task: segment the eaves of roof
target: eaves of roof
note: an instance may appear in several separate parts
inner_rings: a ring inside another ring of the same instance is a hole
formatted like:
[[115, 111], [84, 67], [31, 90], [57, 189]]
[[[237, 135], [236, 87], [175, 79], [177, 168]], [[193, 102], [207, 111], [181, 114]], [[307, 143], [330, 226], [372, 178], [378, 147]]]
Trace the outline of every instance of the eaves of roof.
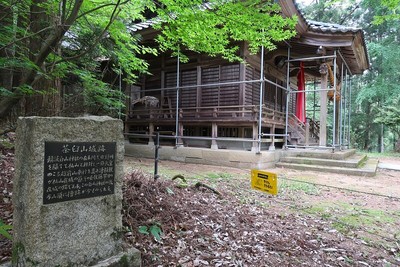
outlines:
[[154, 19], [153, 19], [137, 23], [127, 26], [129, 27], [127, 28], [133, 32], [137, 32], [146, 29], [150, 28], [156, 24], [160, 23], [160, 19], [156, 18]]
[[[308, 33], [322, 34], [335, 35], [349, 36], [350, 34], [354, 40], [358, 34], [361, 38], [364, 49], [366, 66], [361, 67], [364, 68], [368, 68], [369, 61], [365, 42], [364, 33], [362, 29], [353, 27], [344, 26], [339, 24], [319, 22], [311, 20], [307, 20], [302, 13], [295, 1], [291, 0], [277, 0], [280, 5], [284, 16], [289, 16], [296, 15], [298, 18], [298, 23], [296, 27], [296, 30], [300, 36], [305, 35]], [[133, 24], [128, 27], [132, 32], [138, 32], [143, 30], [152, 28], [156, 24], [160, 23], [161, 18], [154, 18], [149, 20]], [[210, 9], [212, 8], [208, 5], [204, 5], [203, 3], [203, 8]]]
[[297, 29], [302, 29], [302, 31], [298, 31], [300, 35], [306, 36], [312, 34], [316, 34], [338, 36], [349, 36], [353, 40], [357, 39], [361, 41], [363, 48], [363, 53], [365, 58], [363, 66], [360, 66], [361, 70], [368, 69], [369, 65], [369, 59], [366, 47], [364, 32], [361, 28], [350, 27], [332, 23], [328, 23], [311, 20], [306, 19], [302, 13], [299, 7], [295, 1], [279, 0], [280, 4], [286, 5], [286, 9], [284, 11], [289, 12], [285, 15], [288, 16], [290, 13], [298, 16], [298, 24]]
[[330, 33], [334, 34], [335, 33], [356, 33], [360, 31], [362, 31], [363, 30], [359, 28], [349, 27], [337, 24], [320, 22], [315, 21], [311, 20], [306, 20], [308, 27], [309, 30], [315, 32]]

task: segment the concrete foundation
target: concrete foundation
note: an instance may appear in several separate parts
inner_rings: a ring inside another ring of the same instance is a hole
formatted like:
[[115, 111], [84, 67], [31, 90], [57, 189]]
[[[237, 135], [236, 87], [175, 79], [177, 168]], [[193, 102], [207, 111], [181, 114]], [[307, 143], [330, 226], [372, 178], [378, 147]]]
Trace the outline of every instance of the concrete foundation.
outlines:
[[[275, 167], [276, 162], [278, 162], [282, 154], [282, 150], [268, 151], [263, 151], [259, 154], [249, 151], [223, 149], [213, 150], [208, 148], [178, 147], [162, 146], [159, 150], [159, 160], [169, 160], [188, 163], [212, 165], [242, 168], [253, 168], [262, 169]], [[126, 141], [125, 146], [125, 155], [140, 158], [154, 158], [154, 146], [151, 146], [143, 144], [132, 144]]]

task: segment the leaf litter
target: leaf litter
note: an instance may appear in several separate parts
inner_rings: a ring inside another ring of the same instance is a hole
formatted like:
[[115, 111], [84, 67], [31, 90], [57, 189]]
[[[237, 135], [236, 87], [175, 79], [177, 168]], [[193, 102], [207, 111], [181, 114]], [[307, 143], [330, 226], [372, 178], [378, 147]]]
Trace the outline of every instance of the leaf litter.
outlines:
[[[125, 177], [124, 206], [132, 207], [128, 213], [124, 213], [124, 224], [132, 230], [126, 237], [127, 242], [141, 250], [144, 266], [309, 266], [398, 266], [399, 260], [382, 247], [370, 246], [353, 236], [347, 236], [334, 229], [331, 221], [313, 216], [292, 212], [287, 209], [273, 207], [275, 198], [256, 192], [249, 192], [243, 187], [242, 192], [238, 192], [238, 185], [221, 180], [216, 183], [221, 196], [203, 188], [192, 186], [183, 187], [173, 181], [166, 179], [153, 180], [151, 176], [143, 171], [137, 169]], [[156, 222], [161, 226], [163, 234], [159, 242], [150, 236], [141, 234], [137, 229], [142, 225], [151, 225]], [[246, 193], [262, 200], [267, 206], [258, 204], [252, 200], [243, 202], [243, 197]]]

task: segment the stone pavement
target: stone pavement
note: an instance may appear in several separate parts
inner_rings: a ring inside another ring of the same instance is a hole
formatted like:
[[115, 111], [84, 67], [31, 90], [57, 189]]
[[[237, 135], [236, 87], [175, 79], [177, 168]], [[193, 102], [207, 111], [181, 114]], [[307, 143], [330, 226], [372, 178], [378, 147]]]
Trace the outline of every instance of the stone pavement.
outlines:
[[400, 171], [400, 166], [399, 164], [387, 163], [379, 163], [378, 166], [378, 168], [383, 169], [391, 170]]

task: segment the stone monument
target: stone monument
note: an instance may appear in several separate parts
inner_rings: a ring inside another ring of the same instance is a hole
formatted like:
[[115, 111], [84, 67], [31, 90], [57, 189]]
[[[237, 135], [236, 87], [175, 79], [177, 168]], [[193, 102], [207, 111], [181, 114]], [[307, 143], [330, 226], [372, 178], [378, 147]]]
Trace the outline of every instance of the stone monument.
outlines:
[[88, 116], [79, 118], [43, 117], [27, 117], [18, 119], [16, 150], [16, 170], [13, 197], [14, 209], [13, 232], [14, 230], [12, 266], [140, 266], [140, 253], [134, 249], [127, 251], [122, 250], [122, 190], [124, 143], [122, 121], [106, 117]]

